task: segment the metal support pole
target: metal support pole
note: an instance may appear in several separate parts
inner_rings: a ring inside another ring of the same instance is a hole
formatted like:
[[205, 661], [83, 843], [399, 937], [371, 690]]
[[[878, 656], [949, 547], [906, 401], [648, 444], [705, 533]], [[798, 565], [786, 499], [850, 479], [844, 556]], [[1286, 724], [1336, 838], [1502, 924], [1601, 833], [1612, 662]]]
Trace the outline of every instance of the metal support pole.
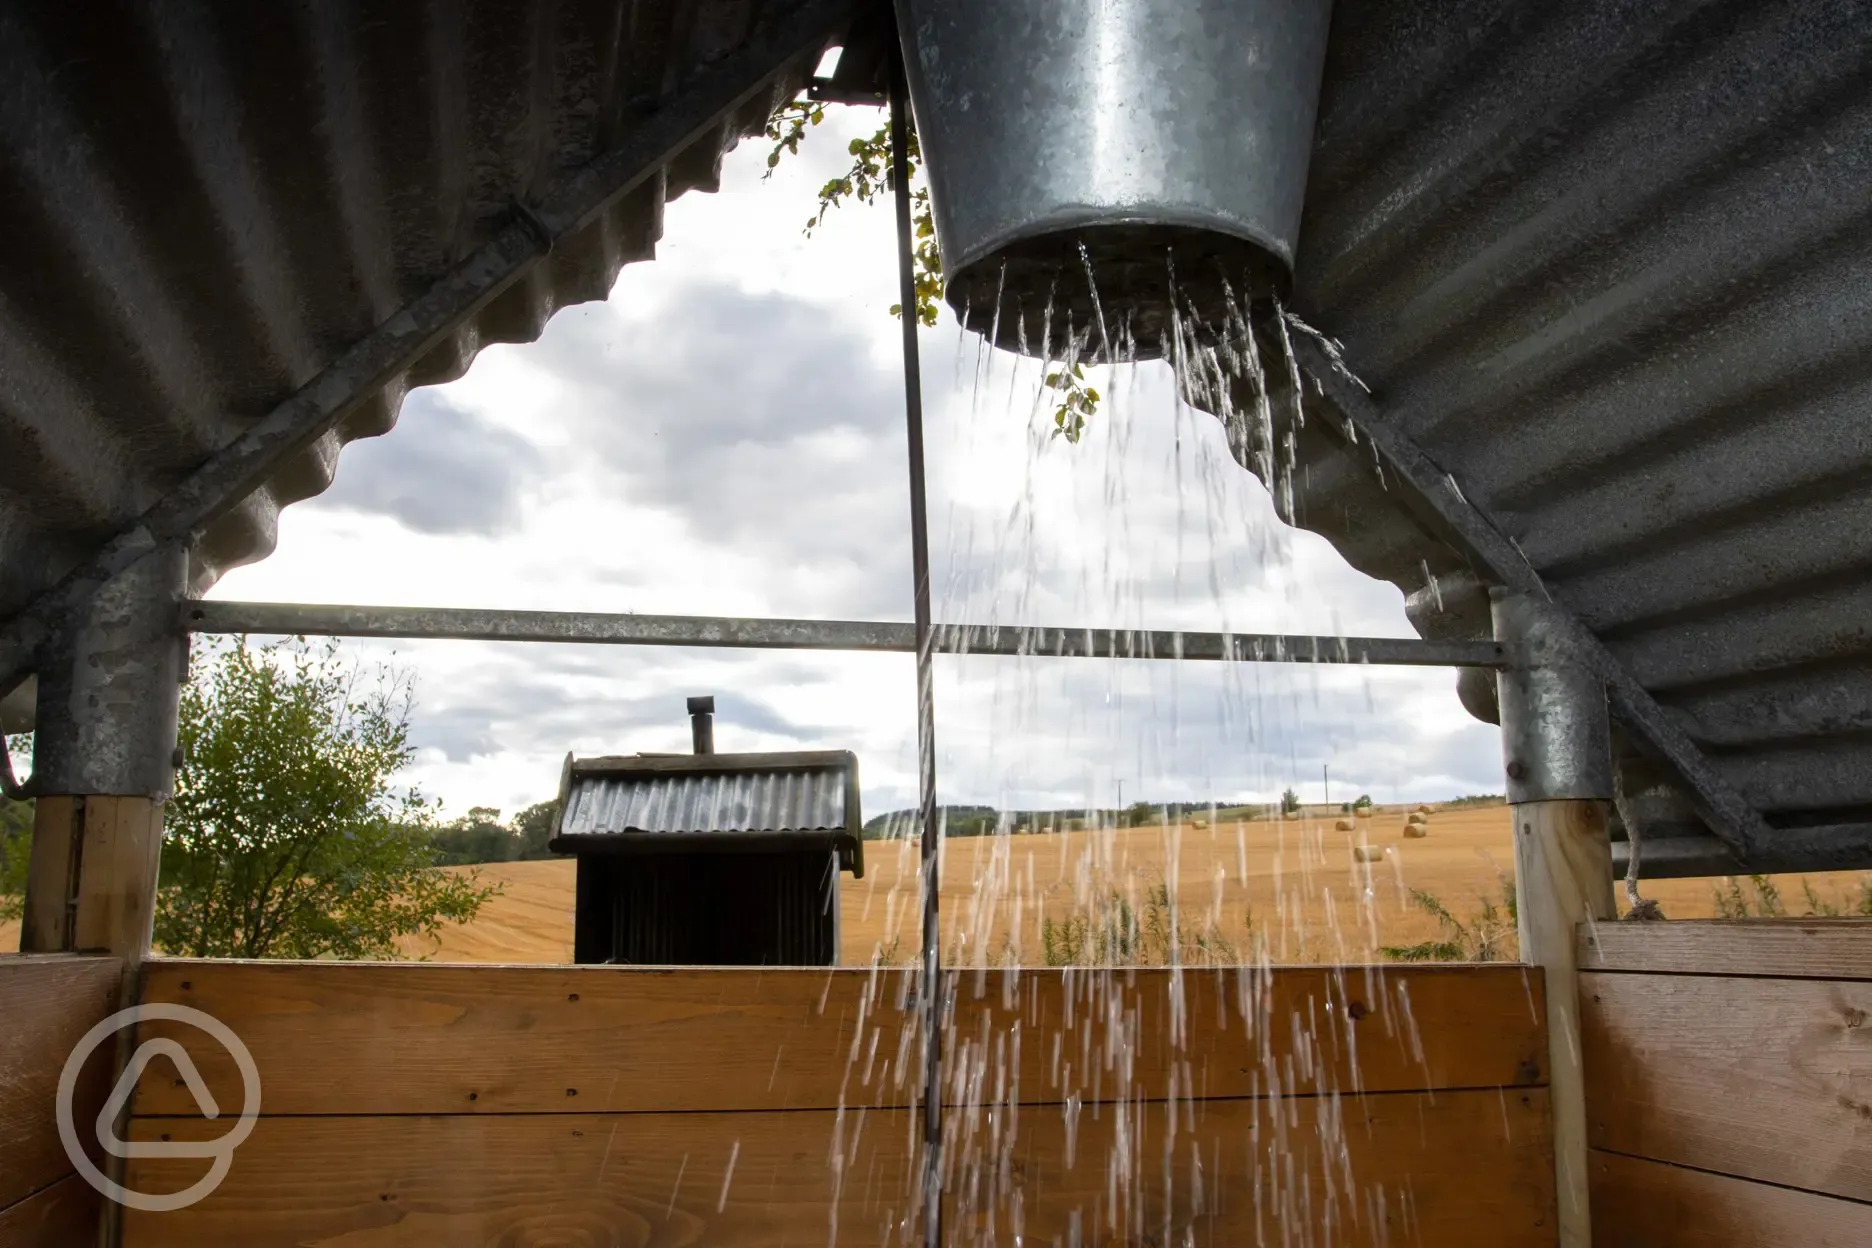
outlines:
[[[180, 627], [187, 632], [241, 635], [324, 636], [769, 649], [807, 649], [918, 653], [916, 625], [894, 622], [680, 616], [492, 609], [205, 601], [190, 602], [180, 614]], [[1275, 662], [1308, 664], [1497, 667], [1504, 661], [1502, 647], [1490, 640], [1462, 641], [1012, 625], [950, 624], [934, 624], [925, 647], [939, 654], [1018, 657], [1109, 658], [1218, 662]]]
[[[176, 545], [159, 547], [105, 581], [53, 631], [39, 650], [32, 788], [35, 799], [34, 835], [21, 939], [23, 952], [75, 950], [113, 954], [124, 967], [118, 998], [126, 1007], [135, 1001], [139, 968], [151, 944], [164, 805], [173, 790], [180, 686], [186, 668], [187, 638], [177, 625], [187, 581], [187, 552]], [[105, 1248], [122, 1242], [122, 1206], [106, 1201], [97, 1226], [97, 1243]], [[127, 1030], [117, 1035], [113, 1076], [130, 1058], [134, 1034]], [[106, 1173], [121, 1182], [124, 1158], [107, 1158]], [[118, 1139], [126, 1134], [127, 1103], [110, 1129]]]
[[1522, 961], [1543, 967], [1549, 1027], [1549, 1074], [1560, 1248], [1591, 1248], [1584, 1075], [1580, 1034], [1576, 930], [1579, 924], [1616, 918], [1607, 810], [1613, 791], [1606, 684], [1562, 617], [1544, 600], [1497, 590], [1492, 603], [1495, 637], [1509, 648], [1510, 666], [1497, 673], [1504, 758], [1514, 827], [1518, 924]]
[[908, 146], [910, 117], [902, 59], [893, 57], [891, 84], [892, 173], [895, 196], [908, 449], [916, 656], [920, 844], [923, 903], [921, 962], [918, 1002], [924, 1035], [925, 1075], [923, 1094], [924, 1157], [922, 1197], [926, 1248], [941, 1248], [941, 1041], [943, 1006], [938, 909], [940, 885], [940, 829], [937, 817], [933, 704], [933, 643], [916, 291]]
[[50, 638], [40, 652], [32, 783], [37, 808], [21, 947], [30, 951], [103, 950], [121, 958], [132, 971], [150, 947], [162, 807], [173, 785], [179, 695], [187, 647], [176, 618], [185, 593], [186, 555], [180, 547], [166, 547], [146, 556], [98, 588], [80, 613]]

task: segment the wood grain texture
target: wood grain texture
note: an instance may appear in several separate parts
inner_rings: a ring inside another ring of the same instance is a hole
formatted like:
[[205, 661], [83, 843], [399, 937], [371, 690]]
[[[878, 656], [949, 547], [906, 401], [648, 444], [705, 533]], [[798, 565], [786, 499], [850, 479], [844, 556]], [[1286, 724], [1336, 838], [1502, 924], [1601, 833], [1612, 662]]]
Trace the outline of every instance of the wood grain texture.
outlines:
[[[208, 1243], [404, 1248], [538, 1245], [838, 1244], [842, 1248], [904, 1243], [915, 1171], [911, 1110], [848, 1112], [265, 1118], [235, 1155], [229, 1177], [204, 1202], [172, 1214], [126, 1213], [125, 1248], [191, 1248]], [[1023, 1110], [1015, 1121], [953, 1115], [946, 1237], [950, 1244], [1040, 1243], [1226, 1245], [1301, 1243], [1469, 1248], [1551, 1248], [1553, 1237], [1545, 1091], [1527, 1090], [1342, 1098], [1343, 1120], [1328, 1123], [1334, 1102], [1245, 1100], [1127, 1106], [1083, 1107], [1070, 1131], [1061, 1105]], [[200, 1175], [203, 1161], [149, 1160], [131, 1162], [130, 1181], [140, 1191], [176, 1190]], [[146, 1119], [137, 1132], [194, 1138], [223, 1128], [197, 1119]]]
[[1592, 972], [1582, 976], [1583, 1038], [1588, 1081], [1590, 1138], [1594, 1147], [1860, 1200], [1872, 1197], [1872, 983]]
[[[55, 1114], [56, 1093], [64, 1063], [84, 1034], [116, 1008], [121, 966], [115, 959], [54, 955], [0, 955], [0, 1207], [5, 1207], [73, 1172], [58, 1135]], [[107, 1043], [85, 1068], [75, 1100], [77, 1122], [94, 1119], [106, 1095], [114, 1047]]]
[[1840, 919], [1768, 919], [1582, 924], [1577, 933], [1580, 967], [1591, 970], [1802, 978], [1872, 979], [1872, 920]]
[[84, 798], [82, 844], [73, 925], [73, 946], [78, 950], [107, 952], [134, 968], [150, 949], [162, 823], [162, 807], [147, 797], [91, 796]]
[[1616, 916], [1605, 802], [1586, 800], [1554, 800], [1512, 806], [1515, 840], [1518, 931], [1522, 958], [1543, 969], [1549, 994], [1548, 1066], [1552, 1099], [1560, 1248], [1589, 1248], [1591, 1237], [1585, 1079], [1581, 1061], [1576, 929], [1585, 920], [1609, 920]]
[[[902, 1007], [915, 981], [909, 971], [484, 967], [407, 964], [253, 963], [152, 960], [143, 971], [143, 1000], [191, 1005], [226, 1022], [254, 1054], [267, 1114], [386, 1114], [798, 1109], [908, 1104], [919, 1077], [915, 1013]], [[1194, 971], [955, 973], [948, 1064], [1006, 1078], [1023, 1102], [1251, 1095], [1543, 1084], [1545, 1044], [1542, 982], [1518, 966]], [[239, 1077], [227, 1052], [193, 1028], [154, 1023], [142, 1035], [172, 1037], [186, 1047], [221, 1105], [240, 1103]], [[193, 1114], [195, 1101], [163, 1062], [145, 1072], [135, 1105], [138, 1114]]]
[[34, 807], [34, 836], [30, 855], [20, 945], [22, 953], [56, 953], [72, 949], [72, 901], [76, 894], [77, 853], [82, 832], [84, 799], [50, 794], [36, 799]]
[[1617, 1154], [1594, 1151], [1592, 1162], [1596, 1248], [1861, 1248], [1872, 1243], [1872, 1206]]
[[101, 1202], [99, 1194], [74, 1173], [0, 1210], [0, 1248], [86, 1248], [95, 1241]]

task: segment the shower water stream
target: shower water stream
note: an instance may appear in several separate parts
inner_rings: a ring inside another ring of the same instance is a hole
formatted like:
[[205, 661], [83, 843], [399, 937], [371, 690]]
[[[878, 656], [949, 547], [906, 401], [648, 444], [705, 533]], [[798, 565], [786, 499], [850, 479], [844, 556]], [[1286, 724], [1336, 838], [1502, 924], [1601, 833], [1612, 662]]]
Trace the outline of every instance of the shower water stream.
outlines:
[[[1199, 1244], [1206, 1221], [1227, 1205], [1253, 1204], [1258, 1245], [1384, 1243], [1385, 1227], [1412, 1219], [1409, 1185], [1361, 1182], [1353, 1170], [1346, 1099], [1361, 1092], [1360, 1030], [1426, 1060], [1406, 984], [1375, 963], [1382, 917], [1405, 908], [1402, 863], [1392, 854], [1374, 864], [1352, 852], [1364, 833], [1214, 805], [1193, 822], [1166, 814], [1155, 828], [1122, 827], [1106, 796], [1116, 760], [1088, 750], [1082, 814], [1039, 855], [1007, 814], [970, 855], [969, 875], [942, 881], [941, 990], [934, 1000], [895, 967], [907, 957], [903, 944], [879, 942], [855, 1022], [828, 1164], [841, 1197], [861, 1186], [861, 1206], [891, 1242], [911, 1243], [926, 1226], [917, 1175], [931, 1144], [909, 1114], [895, 1175], [859, 1146], [891, 1121], [874, 1102], [905, 1095], [918, 1106], [936, 1054], [918, 1043], [932, 1021], [942, 1033], [935, 1183], [945, 1201], [943, 1243]], [[1235, 298], [1223, 323], [1204, 322], [1180, 299], [1166, 312], [1168, 395], [1157, 364], [1139, 361], [1128, 311], [1107, 317], [1090, 256], [1080, 252], [1094, 323], [1078, 326], [1049, 299], [1037, 316], [1037, 361], [1013, 359], [963, 335], [956, 364], [970, 363], [970, 435], [1026, 420], [1020, 485], [985, 547], [976, 528], [951, 526], [938, 618], [1021, 625], [1063, 594], [1039, 554], [1043, 497], [1065, 456], [1073, 474], [1098, 465], [1086, 448], [1065, 449], [1050, 429], [1046, 372], [1086, 364], [1104, 372], [1102, 508], [1124, 531], [1139, 508], [1174, 504], [1177, 543], [1172, 598], [1182, 600], [1185, 529], [1196, 518], [1206, 539], [1206, 608], [1227, 623], [1232, 603], [1216, 557], [1221, 545], [1241, 546], [1240, 467], [1265, 483], [1279, 525], [1260, 524], [1251, 545], [1263, 576], [1294, 579], [1286, 526], [1296, 523], [1296, 446], [1308, 414], [1292, 334], [1324, 339], [1274, 301]], [[1311, 690], [1246, 663], [1225, 668], [1219, 711], [1225, 728], [1263, 746], [1303, 722], [1335, 675], [1310, 668]], [[1081, 619], [1117, 611], [1119, 627], [1145, 629], [1146, 587], [1111, 547], [1082, 559], [1065, 595]], [[1204, 1125], [1211, 1044], [1228, 1036], [1255, 1059], [1250, 1097], [1225, 1132]], [[1044, 657], [994, 663], [993, 717], [1019, 731], [1042, 715]], [[1171, 499], [1132, 493], [1141, 433], [1167, 416], [1173, 428]], [[1278, 962], [1331, 962], [1321, 995], [1277, 1002], [1271, 973]], [[1056, 1198], [1062, 1184], [1081, 1195], [1064, 1228], [1034, 1226], [1023, 1199], [1037, 1173]], [[1044, 1015], [1031, 966], [1063, 967], [1061, 1013]], [[959, 842], [940, 837], [935, 858], [897, 866], [927, 891]], [[1178, 754], [1180, 664], [1168, 663], [1170, 739], [1150, 746], [1162, 758]], [[878, 899], [875, 873], [866, 896], [896, 932], [915, 908], [895, 889]], [[1111, 659], [1106, 696], [1124, 702], [1133, 672]], [[1266, 775], [1222, 774], [1215, 785], [1265, 790]], [[962, 1001], [987, 1004], [966, 1034], [956, 1024]], [[1211, 864], [1206, 879], [1186, 880], [1185, 857]], [[1264, 893], [1237, 917], [1226, 899]], [[828, 1243], [838, 1243], [840, 1201], [834, 1200]]]

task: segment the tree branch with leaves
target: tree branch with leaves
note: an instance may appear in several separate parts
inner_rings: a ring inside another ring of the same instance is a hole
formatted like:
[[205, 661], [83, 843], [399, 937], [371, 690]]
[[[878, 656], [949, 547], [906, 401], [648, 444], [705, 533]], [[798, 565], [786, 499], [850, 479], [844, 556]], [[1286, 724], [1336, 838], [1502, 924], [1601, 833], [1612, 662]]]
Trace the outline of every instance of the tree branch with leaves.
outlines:
[[179, 737], [183, 758], [166, 814], [154, 942], [171, 955], [255, 958], [392, 958], [401, 937], [435, 934], [443, 923], [469, 921], [494, 890], [467, 876], [436, 869], [431, 805], [418, 791], [394, 783], [414, 756], [409, 737], [413, 692], [409, 679], [381, 669], [373, 679], [341, 657], [335, 641], [316, 648], [298, 640], [256, 647], [244, 641], [206, 644], [180, 702]]
[[[847, 150], [853, 161], [845, 173], [822, 184], [815, 213], [805, 224], [804, 233], [809, 237], [824, 224], [829, 212], [850, 200], [867, 205], [893, 190], [889, 176], [891, 164], [890, 126], [886, 123], [869, 136], [851, 139]], [[913, 276], [918, 323], [926, 327], [935, 327], [943, 288], [944, 272], [927, 184], [919, 179], [922, 153], [913, 127], [907, 142], [907, 163], [912, 182]], [[1055, 408], [1053, 436], [1079, 442], [1088, 419], [1095, 414], [1100, 400], [1099, 392], [1086, 382], [1082, 365], [1072, 361], [1048, 372], [1044, 385], [1060, 394]], [[826, 120], [826, 103], [798, 97], [781, 108], [768, 122], [767, 137], [774, 142], [767, 159], [769, 178], [786, 156], [797, 156], [808, 134]], [[890, 305], [891, 316], [902, 316], [901, 302]]]

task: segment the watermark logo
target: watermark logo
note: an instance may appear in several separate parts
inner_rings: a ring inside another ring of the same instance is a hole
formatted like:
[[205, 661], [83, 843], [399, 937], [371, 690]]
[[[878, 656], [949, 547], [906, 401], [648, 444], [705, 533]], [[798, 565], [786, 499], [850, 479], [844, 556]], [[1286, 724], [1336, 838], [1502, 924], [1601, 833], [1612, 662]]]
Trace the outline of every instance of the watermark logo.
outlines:
[[[147, 1004], [124, 1009], [101, 1021], [82, 1037], [64, 1064], [57, 1092], [56, 1109], [57, 1124], [65, 1150], [77, 1170], [97, 1191], [123, 1206], [146, 1212], [166, 1212], [186, 1208], [214, 1192], [230, 1170], [233, 1151], [250, 1135], [260, 1113], [259, 1071], [249, 1051], [229, 1026], [202, 1011], [174, 1004]], [[137, 1046], [95, 1121], [96, 1139], [105, 1151], [120, 1158], [183, 1158], [212, 1159], [207, 1175], [184, 1190], [166, 1195], [149, 1195], [129, 1190], [109, 1178], [94, 1164], [81, 1141], [74, 1116], [74, 1099], [78, 1077], [87, 1059], [106, 1040], [147, 1020], [180, 1022], [206, 1033], [231, 1054], [243, 1080], [243, 1100], [240, 1115], [231, 1132], [210, 1141], [123, 1141], [116, 1136], [115, 1123], [145, 1068], [158, 1056], [167, 1056], [192, 1094], [203, 1117], [213, 1121], [221, 1116], [220, 1108], [188, 1053], [172, 1038], [152, 1038]]]

